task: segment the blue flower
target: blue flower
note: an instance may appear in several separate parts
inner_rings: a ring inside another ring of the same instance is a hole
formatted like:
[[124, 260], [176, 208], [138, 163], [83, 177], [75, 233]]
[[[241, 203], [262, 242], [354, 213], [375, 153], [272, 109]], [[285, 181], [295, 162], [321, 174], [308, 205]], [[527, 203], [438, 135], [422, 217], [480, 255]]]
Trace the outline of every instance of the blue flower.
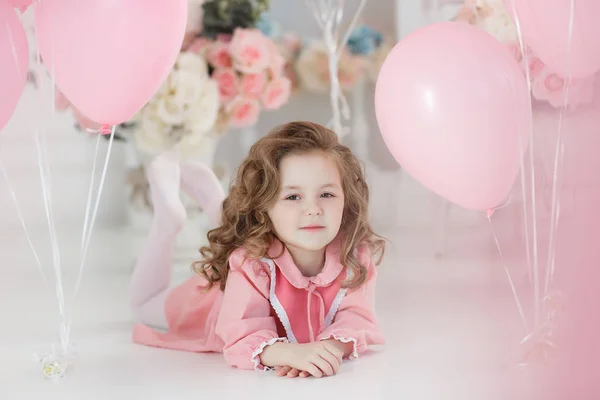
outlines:
[[377, 50], [381, 45], [383, 41], [383, 35], [370, 27], [365, 25], [361, 25], [354, 28], [351, 33], [347, 43], [347, 46], [350, 52], [355, 55], [368, 56]]
[[280, 37], [282, 32], [281, 27], [278, 23], [273, 20], [262, 18], [257, 22], [256, 27], [267, 37], [272, 39], [276, 39]]

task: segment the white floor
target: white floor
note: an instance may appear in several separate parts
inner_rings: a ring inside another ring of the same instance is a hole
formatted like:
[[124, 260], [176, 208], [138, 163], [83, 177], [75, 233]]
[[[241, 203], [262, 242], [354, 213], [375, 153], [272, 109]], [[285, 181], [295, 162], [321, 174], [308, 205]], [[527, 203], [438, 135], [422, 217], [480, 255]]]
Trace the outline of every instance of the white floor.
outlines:
[[[378, 311], [388, 337], [387, 345], [358, 360], [346, 364], [338, 376], [324, 379], [290, 380], [252, 371], [241, 371], [228, 368], [219, 354], [190, 354], [143, 347], [132, 344], [130, 340], [131, 319], [128, 311], [127, 288], [133, 257], [132, 247], [127, 235], [118, 231], [98, 231], [94, 238], [81, 292], [77, 299], [74, 336], [79, 355], [67, 376], [58, 381], [45, 381], [32, 355], [48, 350], [58, 331], [55, 297], [45, 290], [26, 243], [20, 233], [3, 237], [0, 270], [0, 312], [2, 323], [0, 334], [0, 399], [71, 399], [142, 398], [146, 399], [259, 398], [302, 399], [311, 396], [383, 399], [428, 399], [495, 400], [531, 398], [533, 384], [528, 371], [518, 367], [520, 331], [517, 311], [501, 268], [494, 263], [488, 237], [477, 232], [472, 235], [450, 233], [449, 251], [443, 259], [435, 259], [432, 254], [430, 233], [426, 232], [384, 232], [395, 246], [389, 248], [379, 284]], [[79, 242], [75, 234], [64, 233], [61, 244], [67, 293], [72, 293]], [[48, 238], [44, 231], [35, 240]]]

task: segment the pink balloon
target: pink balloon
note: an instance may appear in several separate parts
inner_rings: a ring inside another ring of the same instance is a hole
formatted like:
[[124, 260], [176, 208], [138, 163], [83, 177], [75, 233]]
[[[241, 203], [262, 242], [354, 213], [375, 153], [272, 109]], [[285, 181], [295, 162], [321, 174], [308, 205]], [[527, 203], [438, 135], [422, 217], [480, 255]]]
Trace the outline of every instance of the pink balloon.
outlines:
[[[524, 41], [539, 58], [556, 73], [575, 78], [581, 78], [591, 75], [600, 70], [600, 25], [597, 20], [600, 15], [600, 0], [504, 0], [507, 8], [513, 19], [519, 22]], [[574, 2], [574, 12], [572, 38], [569, 37], [569, 28], [571, 16], [571, 2]], [[569, 42], [571, 42], [571, 48], [569, 54]], [[569, 57], [571, 63], [567, 68]], [[516, 10], [516, 20], [513, 10]]]
[[95, 0], [43, 0], [35, 10], [35, 28], [41, 54], [45, 65], [60, 89], [78, 110], [92, 120], [106, 125], [115, 125], [131, 119], [153, 96], [167, 77], [178, 56], [185, 31], [187, 16], [187, 0], [137, 0], [117, 1]]
[[29, 52], [26, 34], [22, 25], [14, 10], [6, 3], [0, 1], [0, 40], [0, 84], [0, 130], [7, 124], [15, 110], [23, 91], [27, 81], [27, 75], [29, 64]]
[[25, 12], [28, 7], [32, 4], [33, 0], [9, 0], [8, 2], [11, 7], [19, 9], [21, 12]]
[[403, 168], [426, 187], [452, 202], [470, 209], [487, 210], [502, 203], [511, 189], [520, 167], [520, 147], [524, 150], [527, 145], [527, 129], [531, 126], [526, 79], [518, 63], [505, 46], [480, 28], [459, 22], [445, 22], [424, 27], [414, 32], [395, 45], [383, 64], [376, 83], [375, 103], [377, 120], [384, 140], [391, 153]]

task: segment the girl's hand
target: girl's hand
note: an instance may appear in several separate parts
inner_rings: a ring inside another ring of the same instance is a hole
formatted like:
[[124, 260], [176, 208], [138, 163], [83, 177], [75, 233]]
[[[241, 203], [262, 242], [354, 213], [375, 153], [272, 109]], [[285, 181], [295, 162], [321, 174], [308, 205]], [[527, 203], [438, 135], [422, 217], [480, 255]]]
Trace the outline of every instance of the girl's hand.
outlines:
[[295, 369], [306, 372], [315, 377], [332, 376], [338, 372], [342, 363], [343, 352], [331, 342], [325, 341], [303, 344], [297, 344], [292, 347], [288, 347], [289, 355], [289, 360], [288, 365]]
[[278, 342], [266, 347], [260, 355], [261, 363], [268, 367], [289, 367], [293, 369], [300, 371], [299, 376], [303, 371], [315, 377], [331, 376], [337, 373], [341, 365], [344, 354], [343, 350], [336, 341], [320, 341], [318, 342], [302, 344]]
[[294, 378], [298, 377], [305, 378], [310, 376], [310, 374], [306, 371], [301, 371], [295, 368], [294, 368], [287, 366], [283, 366], [281, 367], [277, 367], [275, 368], [276, 374], [277, 376], [282, 377]]

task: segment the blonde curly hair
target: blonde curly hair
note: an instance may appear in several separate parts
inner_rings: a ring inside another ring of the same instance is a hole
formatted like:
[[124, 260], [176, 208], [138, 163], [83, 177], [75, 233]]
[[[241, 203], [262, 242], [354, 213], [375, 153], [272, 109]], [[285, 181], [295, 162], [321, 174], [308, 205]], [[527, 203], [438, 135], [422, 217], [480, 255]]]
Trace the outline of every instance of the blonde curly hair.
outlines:
[[354, 251], [361, 246], [367, 246], [372, 254], [379, 254], [378, 265], [384, 255], [385, 241], [374, 233], [368, 219], [369, 191], [361, 164], [348, 147], [339, 143], [338, 137], [333, 131], [315, 123], [298, 121], [278, 126], [253, 145], [248, 155], [239, 168], [237, 174], [230, 187], [229, 194], [222, 204], [221, 222], [220, 226], [208, 232], [209, 245], [200, 248], [201, 260], [191, 265], [194, 271], [208, 280], [210, 287], [218, 283], [224, 291], [229, 269], [229, 258], [236, 249], [243, 247], [250, 258], [257, 259], [265, 257], [270, 246], [276, 237], [267, 212], [275, 201], [280, 190], [279, 166], [283, 158], [291, 154], [308, 153], [315, 151], [322, 151], [333, 155], [340, 169], [345, 202], [340, 231], [343, 235], [340, 260], [346, 269], [351, 270], [353, 278], [343, 285], [348, 288], [354, 288], [363, 284], [367, 278], [367, 266], [360, 263]]

